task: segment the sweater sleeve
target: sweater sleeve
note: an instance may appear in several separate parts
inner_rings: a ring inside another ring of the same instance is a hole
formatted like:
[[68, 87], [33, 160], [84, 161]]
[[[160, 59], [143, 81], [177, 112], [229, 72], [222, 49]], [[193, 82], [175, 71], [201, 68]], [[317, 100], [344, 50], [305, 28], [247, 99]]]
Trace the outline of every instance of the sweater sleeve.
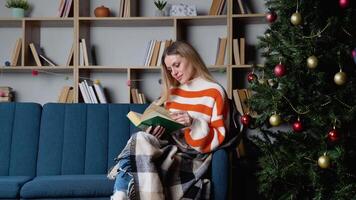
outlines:
[[220, 94], [221, 95], [217, 95], [213, 104], [210, 120], [211, 121], [207, 121], [202, 118], [194, 118], [191, 126], [184, 130], [184, 136], [187, 143], [189, 145], [196, 150], [203, 153], [207, 153], [212, 151], [216, 149], [223, 142], [225, 137], [226, 131], [224, 120], [226, 116], [226, 105], [225, 96]]

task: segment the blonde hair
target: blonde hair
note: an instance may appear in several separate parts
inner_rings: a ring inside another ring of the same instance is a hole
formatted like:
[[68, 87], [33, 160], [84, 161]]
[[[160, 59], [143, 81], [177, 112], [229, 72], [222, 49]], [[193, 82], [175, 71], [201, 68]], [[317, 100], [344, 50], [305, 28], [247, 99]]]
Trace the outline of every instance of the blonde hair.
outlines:
[[161, 96], [157, 103], [159, 106], [165, 102], [169, 99], [171, 87], [177, 87], [181, 84], [177, 80], [173, 78], [171, 74], [167, 69], [167, 67], [164, 61], [165, 61], [166, 56], [173, 55], [179, 55], [185, 58], [190, 62], [194, 72], [196, 76], [197, 75], [208, 81], [217, 83], [214, 78], [213, 78], [201, 57], [195, 49], [189, 44], [185, 42], [181, 41], [176, 41], [169, 46], [165, 49], [161, 58], [162, 68], [161, 73], [162, 71], [162, 87], [163, 85]]

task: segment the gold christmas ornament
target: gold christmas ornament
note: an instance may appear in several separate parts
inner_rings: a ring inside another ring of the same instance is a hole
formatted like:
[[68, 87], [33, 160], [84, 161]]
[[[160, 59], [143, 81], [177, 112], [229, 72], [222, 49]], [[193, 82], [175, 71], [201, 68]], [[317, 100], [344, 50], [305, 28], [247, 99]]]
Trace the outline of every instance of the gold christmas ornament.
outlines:
[[273, 126], [278, 126], [282, 123], [282, 119], [281, 119], [280, 115], [276, 114], [273, 114], [269, 119], [269, 123]]
[[261, 79], [258, 79], [258, 82], [262, 85], [263, 85], [267, 84], [267, 80], [263, 78], [259, 78]]
[[340, 70], [340, 72], [336, 73], [334, 77], [334, 82], [338, 85], [344, 85], [347, 81], [347, 77], [346, 73]]
[[291, 23], [296, 26], [301, 24], [302, 22], [302, 17], [300, 13], [298, 12], [294, 13], [293, 13], [290, 19]]
[[312, 69], [316, 68], [318, 64], [318, 60], [316, 56], [313, 55], [309, 57], [308, 56], [307, 63], [308, 68]]
[[326, 169], [330, 167], [331, 162], [329, 156], [328, 157], [325, 153], [324, 155], [320, 156], [318, 160], [318, 166], [323, 169]]

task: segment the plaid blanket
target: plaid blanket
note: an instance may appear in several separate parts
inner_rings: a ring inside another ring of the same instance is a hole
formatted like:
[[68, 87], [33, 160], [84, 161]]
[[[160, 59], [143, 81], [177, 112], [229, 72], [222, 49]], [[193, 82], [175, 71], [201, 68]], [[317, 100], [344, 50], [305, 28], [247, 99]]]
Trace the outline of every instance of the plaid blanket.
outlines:
[[[204, 177], [210, 165], [212, 156], [208, 154], [189, 153], [189, 151], [183, 151], [187, 147], [179, 142], [174, 146], [166, 140], [159, 140], [153, 136], [144, 132], [138, 132], [131, 137], [124, 149], [118, 157], [118, 159], [125, 156], [130, 155], [132, 170], [131, 174], [134, 176], [134, 188], [135, 194], [130, 196], [130, 199], [149, 200], [172, 199], [172, 200], [181, 199], [210, 199], [210, 181]], [[109, 172], [108, 177], [115, 178], [118, 170], [114, 168]]]

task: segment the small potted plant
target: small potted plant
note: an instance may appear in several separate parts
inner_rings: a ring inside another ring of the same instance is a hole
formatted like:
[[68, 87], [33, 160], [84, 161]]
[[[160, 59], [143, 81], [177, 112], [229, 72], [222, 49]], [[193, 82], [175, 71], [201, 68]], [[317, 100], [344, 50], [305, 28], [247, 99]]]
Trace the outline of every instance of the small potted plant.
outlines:
[[154, 3], [157, 9], [156, 12], [156, 16], [165, 16], [165, 13], [164, 9], [167, 3], [167, 1], [161, 0], [155, 0]]
[[15, 17], [20, 17], [20, 18], [25, 16], [25, 11], [29, 9], [29, 2], [28, 4], [27, 0], [7, 0], [6, 3], [6, 7], [12, 9], [12, 16]]

